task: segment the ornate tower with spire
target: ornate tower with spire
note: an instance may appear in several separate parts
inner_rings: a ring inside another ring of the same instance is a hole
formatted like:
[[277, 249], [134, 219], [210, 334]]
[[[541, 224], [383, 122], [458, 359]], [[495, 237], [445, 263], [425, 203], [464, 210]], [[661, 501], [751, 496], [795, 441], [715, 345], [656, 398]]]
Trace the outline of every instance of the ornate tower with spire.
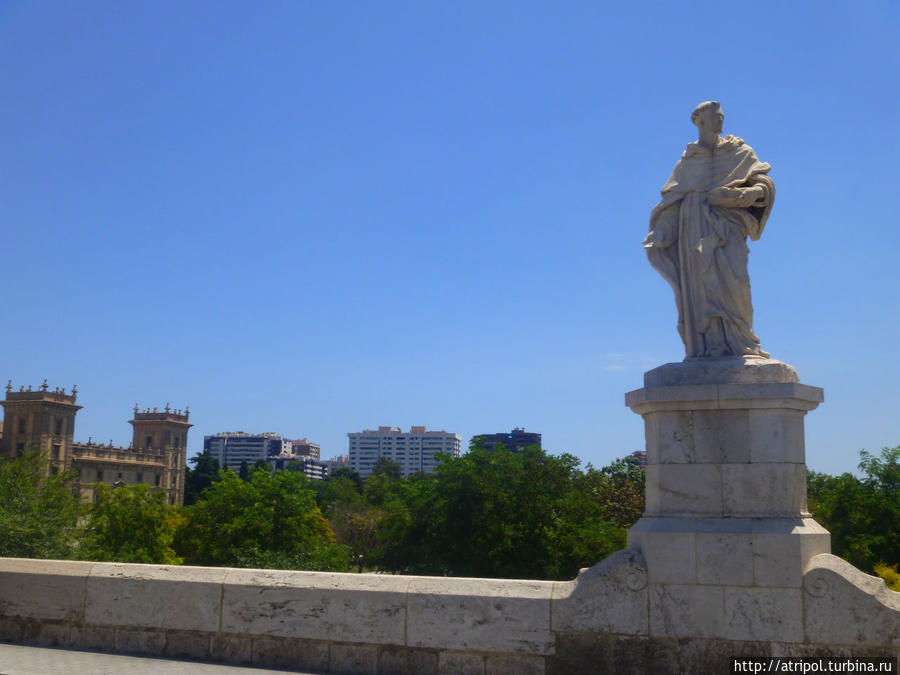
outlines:
[[48, 469], [52, 474], [71, 468], [75, 415], [82, 406], [76, 404], [77, 387], [73, 386], [71, 394], [66, 394], [65, 388], [49, 390], [46, 379], [38, 389], [20, 387], [19, 391], [14, 391], [11, 382], [7, 383], [5, 400], [0, 403], [4, 407], [2, 455], [11, 457], [20, 456], [28, 449], [35, 448], [49, 458]]
[[183, 500], [186, 460], [187, 435], [190, 427], [189, 419], [190, 409], [180, 410], [171, 408], [167, 402], [163, 411], [146, 409], [142, 411], [135, 405], [133, 419], [129, 421], [133, 428], [132, 448], [137, 449], [162, 451], [165, 456], [165, 466], [160, 487], [170, 494], [170, 503], [181, 504]]

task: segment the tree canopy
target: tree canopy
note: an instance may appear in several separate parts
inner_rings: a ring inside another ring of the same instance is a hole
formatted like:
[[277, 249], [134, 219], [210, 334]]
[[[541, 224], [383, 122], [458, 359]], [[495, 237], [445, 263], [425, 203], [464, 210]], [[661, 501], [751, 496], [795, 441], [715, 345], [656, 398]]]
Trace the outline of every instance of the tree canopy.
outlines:
[[79, 497], [72, 492], [69, 485], [75, 476], [71, 473], [47, 474], [47, 458], [32, 447], [21, 457], [0, 459], [0, 556], [36, 558], [69, 558], [73, 556], [78, 532], [78, 520], [82, 507]]
[[900, 563], [900, 529], [897, 525], [900, 520], [900, 446], [893, 448], [883, 448], [879, 457], [864, 450], [860, 452], [859, 468], [863, 475], [860, 479], [850, 473], [834, 476], [808, 471], [808, 500], [810, 510], [815, 519], [832, 533], [832, 552], [865, 571], [872, 572], [878, 563], [893, 565]]
[[103, 483], [95, 483], [95, 501], [88, 506], [87, 526], [79, 552], [80, 558], [93, 560], [159, 564], [180, 564], [183, 560], [171, 549], [179, 519], [177, 510], [166, 503], [166, 494], [158, 491], [154, 492], [145, 484], [112, 488]]
[[261, 567], [269, 566], [300, 569], [330, 569], [343, 570], [347, 568], [347, 551], [335, 542], [334, 535], [316, 503], [314, 491], [309, 487], [307, 478], [302, 473], [282, 471], [271, 474], [265, 469], [257, 469], [246, 481], [230, 470], [220, 472], [220, 480], [205, 490], [202, 500], [184, 510], [185, 524], [179, 529], [175, 548], [187, 563], [202, 565]]

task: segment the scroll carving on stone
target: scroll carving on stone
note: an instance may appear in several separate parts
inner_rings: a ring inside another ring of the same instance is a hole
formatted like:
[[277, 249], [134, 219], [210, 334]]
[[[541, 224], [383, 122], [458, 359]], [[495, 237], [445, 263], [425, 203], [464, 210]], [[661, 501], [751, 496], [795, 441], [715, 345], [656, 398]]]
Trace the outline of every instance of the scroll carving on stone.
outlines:
[[760, 238], [774, 201], [776, 187], [768, 174], [771, 165], [759, 161], [753, 149], [740, 138], [732, 135], [721, 136], [724, 117], [719, 102], [709, 101], [696, 106], [691, 118], [699, 132], [698, 142], [690, 142], [662, 189], [662, 200], [651, 212], [649, 233], [643, 243], [652, 266], [669, 282], [675, 294], [678, 313], [678, 330], [685, 347], [686, 359], [726, 357], [768, 357], [753, 329], [753, 317], [748, 270], [748, 237], [754, 241]]

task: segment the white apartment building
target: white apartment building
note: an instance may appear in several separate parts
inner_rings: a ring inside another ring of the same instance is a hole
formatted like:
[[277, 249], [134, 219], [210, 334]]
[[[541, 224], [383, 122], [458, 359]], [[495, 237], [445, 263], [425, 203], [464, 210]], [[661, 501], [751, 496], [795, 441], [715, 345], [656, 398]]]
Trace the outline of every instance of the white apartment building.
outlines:
[[217, 459], [221, 468], [230, 468], [237, 472], [244, 460], [252, 468], [257, 459], [267, 461], [270, 456], [291, 455], [291, 441], [275, 433], [251, 434], [239, 431], [237, 432], [226, 432], [204, 437], [204, 449]]
[[364, 479], [371, 475], [373, 467], [379, 458], [384, 457], [400, 465], [404, 477], [419, 471], [430, 473], [437, 467], [437, 454], [444, 454], [459, 457], [462, 438], [459, 434], [442, 431], [427, 431], [425, 426], [412, 426], [409, 432], [402, 432], [399, 427], [379, 426], [378, 430], [369, 430], [348, 433], [350, 466], [360, 474]]

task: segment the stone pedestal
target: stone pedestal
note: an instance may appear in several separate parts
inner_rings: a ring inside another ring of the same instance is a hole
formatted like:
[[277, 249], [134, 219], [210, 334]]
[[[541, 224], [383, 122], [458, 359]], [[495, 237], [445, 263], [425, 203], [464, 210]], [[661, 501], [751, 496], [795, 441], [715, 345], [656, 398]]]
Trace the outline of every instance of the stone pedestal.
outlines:
[[807, 562], [815, 555], [830, 552], [830, 534], [810, 517], [806, 503], [806, 474], [803, 418], [823, 400], [823, 390], [799, 383], [794, 367], [772, 359], [748, 358], [690, 361], [665, 365], [645, 373], [644, 388], [626, 394], [626, 404], [645, 419], [647, 459], [646, 514], [629, 530], [628, 547], [640, 549], [646, 562], [651, 593], [651, 633], [655, 615], [658, 631], [678, 635], [683, 627], [687, 634], [742, 639], [772, 639], [774, 635], [753, 635], [739, 629], [750, 612], [754, 631], [799, 632], [799, 617], [784, 616], [773, 623], [753, 612], [776, 616], [800, 610], [799, 595]]

